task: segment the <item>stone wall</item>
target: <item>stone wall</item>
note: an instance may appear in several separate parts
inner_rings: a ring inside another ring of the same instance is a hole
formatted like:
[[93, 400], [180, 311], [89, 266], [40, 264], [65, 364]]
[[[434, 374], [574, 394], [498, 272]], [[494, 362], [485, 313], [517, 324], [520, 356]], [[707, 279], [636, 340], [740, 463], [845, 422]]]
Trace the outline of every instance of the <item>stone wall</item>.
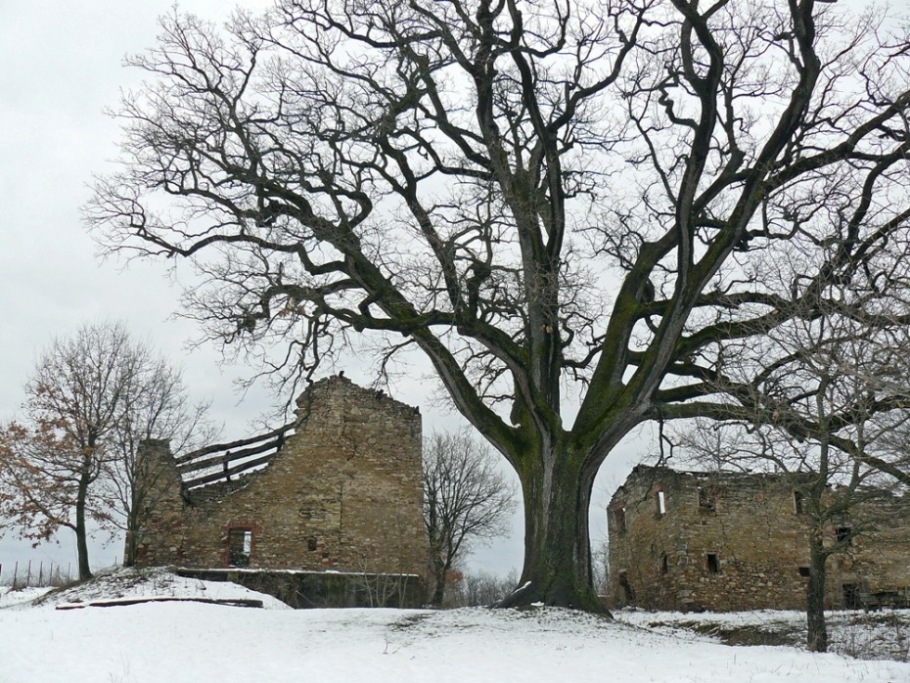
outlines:
[[176, 573], [181, 576], [210, 581], [228, 581], [242, 585], [252, 590], [272, 595], [294, 609], [321, 608], [355, 608], [376, 607], [399, 608], [420, 608], [424, 603], [422, 578], [412, 574], [386, 574], [330, 572], [320, 572], [301, 570], [198, 569], [180, 568]]
[[[170, 457], [170, 476], [160, 478], [162, 486], [168, 487], [169, 495], [161, 496], [144, 537], [141, 565], [178, 565], [186, 567], [226, 567], [232, 564], [227, 542], [230, 535], [242, 545], [245, 533], [249, 551], [242, 564], [250, 568], [324, 570], [355, 572], [422, 574], [426, 565], [427, 545], [422, 517], [421, 422], [419, 411], [379, 392], [359, 387], [341, 376], [316, 382], [298, 399], [296, 428], [264, 469], [234, 479], [181, 492], [180, 477]], [[152, 456], [167, 459], [171, 456], [157, 448]]]
[[[655, 609], [688, 610], [804, 609], [808, 576], [808, 525], [794, 488], [794, 480], [779, 475], [759, 474], [678, 472], [670, 469], [639, 466], [614, 496], [607, 511], [613, 603], [620, 606], [632, 604]], [[902, 522], [885, 528], [867, 529], [856, 538], [846, 553], [828, 559], [827, 607], [843, 607], [846, 593], [855, 590], [865, 595], [910, 588], [910, 521], [905, 515]]]

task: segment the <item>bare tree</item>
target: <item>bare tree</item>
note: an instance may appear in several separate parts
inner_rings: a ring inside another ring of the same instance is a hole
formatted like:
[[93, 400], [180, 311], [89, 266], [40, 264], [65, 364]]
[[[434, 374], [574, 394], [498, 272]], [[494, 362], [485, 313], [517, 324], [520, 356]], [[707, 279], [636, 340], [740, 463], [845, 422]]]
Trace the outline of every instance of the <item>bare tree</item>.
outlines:
[[489, 606], [499, 603], [509, 595], [517, 584], [518, 576], [516, 571], [512, 570], [505, 577], [486, 573], [475, 574], [469, 573], [464, 575], [460, 581], [453, 599], [454, 604], [458, 607], [466, 607]]
[[[749, 382], [774, 417], [767, 421], [719, 429], [702, 422], [685, 434], [681, 444], [691, 457], [713, 468], [772, 469], [790, 475], [807, 525], [807, 545], [810, 564], [807, 588], [807, 647], [812, 651], [827, 651], [827, 631], [824, 611], [828, 557], [849, 551], [856, 537], [873, 534], [895, 514], [895, 487], [906, 486], [910, 469], [910, 452], [900, 438], [906, 431], [910, 414], [910, 367], [907, 360], [910, 338], [906, 325], [899, 323], [889, 327], [879, 320], [872, 335], [869, 326], [834, 309], [814, 319], [796, 321], [771, 333], [760, 349], [750, 350], [777, 359], [767, 364]], [[746, 363], [733, 372], [747, 374], [754, 365]], [[874, 292], [879, 305], [886, 301], [885, 291]]]
[[430, 601], [433, 605], [442, 606], [444, 602], [447, 576], [474, 543], [482, 543], [505, 533], [508, 527], [508, 517], [515, 507], [513, 488], [502, 473], [498, 471], [490, 448], [483, 442], [473, 438], [468, 429], [456, 432], [433, 434], [424, 446], [424, 520], [429, 540], [433, 591]]
[[134, 380], [126, 386], [122, 397], [123, 410], [106, 444], [110, 455], [103, 484], [109, 500], [113, 503], [112, 522], [125, 533], [123, 566], [133, 566], [137, 559], [137, 553], [144, 540], [150, 518], [160, 497], [167, 490], [158, 485], [167, 465], [161, 458], [142, 457], [144, 444], [157, 440], [167, 440], [171, 454], [179, 455], [213, 441], [216, 432], [206, 420], [207, 404], [190, 402], [180, 371], [162, 359], [154, 359], [143, 347], [135, 347], [133, 351], [144, 356], [144, 361]]
[[122, 526], [135, 535], [135, 526], [142, 518], [144, 485], [137, 485], [136, 450], [140, 438], [181, 435], [198, 420], [199, 411], [186, 411], [178, 374], [153, 358], [147, 348], [132, 341], [123, 326], [115, 324], [85, 325], [71, 338], [56, 340], [41, 357], [27, 386], [26, 423], [6, 425], [0, 435], [0, 513], [14, 520], [14, 527], [23, 536], [37, 541], [50, 539], [61, 526], [75, 532], [80, 580], [91, 577], [87, 540], [91, 518], [102, 526]]
[[761, 413], [755, 394], [722, 379], [727, 351], [755, 342], [829, 298], [828, 284], [864, 271], [872, 282], [907, 262], [910, 40], [878, 15], [849, 16], [845, 8], [810, 0], [721, 0], [706, 6], [684, 0], [618, 1], [603, 6], [557, 0], [544, 6], [516, 1], [281, 0], [262, 18], [238, 14], [222, 32], [191, 16], [167, 16], [156, 48], [129, 61], [147, 74], [149, 86], [126, 96], [120, 114], [125, 130], [123, 171], [99, 180], [86, 217], [108, 250], [192, 259], [207, 281], [189, 294], [188, 307], [213, 337], [258, 353], [281, 346], [262, 366], [284, 378], [309, 376], [346, 349], [356, 332], [379, 344], [383, 372], [399, 351], [415, 347], [427, 356], [456, 409], [512, 464], [522, 483], [526, 529], [521, 586], [503, 604], [545, 603], [601, 610], [591, 583], [588, 512], [594, 476], [620, 440], [641, 422], [705, 416], [723, 421]]
[[612, 585], [611, 569], [609, 559], [609, 541], [605, 537], [596, 548], [592, 551], [592, 563], [593, 581], [595, 589], [600, 596], [608, 596]]

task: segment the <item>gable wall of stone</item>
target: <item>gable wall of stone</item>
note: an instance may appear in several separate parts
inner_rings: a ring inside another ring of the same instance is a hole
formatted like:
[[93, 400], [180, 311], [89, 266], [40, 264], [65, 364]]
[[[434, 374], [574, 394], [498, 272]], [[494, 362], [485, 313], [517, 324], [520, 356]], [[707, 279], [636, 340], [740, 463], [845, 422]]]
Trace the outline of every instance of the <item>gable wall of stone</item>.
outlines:
[[148, 564], [177, 564], [193, 567], [228, 566], [227, 535], [232, 528], [252, 531], [249, 567], [254, 568], [423, 573], [428, 549], [422, 520], [421, 421], [419, 411], [377, 392], [358, 387], [344, 378], [333, 378], [314, 384], [298, 401], [298, 426], [266, 469], [228, 484], [220, 484], [189, 491], [190, 504], [181, 505], [180, 523], [149, 538]]

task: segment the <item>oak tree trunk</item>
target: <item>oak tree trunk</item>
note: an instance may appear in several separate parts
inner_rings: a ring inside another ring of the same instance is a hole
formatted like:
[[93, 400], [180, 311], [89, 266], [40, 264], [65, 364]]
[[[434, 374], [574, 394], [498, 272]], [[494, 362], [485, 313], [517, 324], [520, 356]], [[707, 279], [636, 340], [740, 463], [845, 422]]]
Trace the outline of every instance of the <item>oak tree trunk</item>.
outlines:
[[125, 567], [132, 567], [136, 566], [138, 553], [138, 545], [136, 535], [136, 533], [130, 525], [127, 530], [125, 539], [123, 565]]
[[553, 453], [550, 460], [553, 464], [548, 473], [543, 466], [526, 468], [519, 471], [525, 515], [525, 547], [523, 571], [518, 587], [499, 604], [503, 607], [515, 607], [539, 604], [564, 607], [609, 614], [593, 588], [589, 543], [588, 514], [593, 476], [583, 473], [575, 460], [567, 453]]

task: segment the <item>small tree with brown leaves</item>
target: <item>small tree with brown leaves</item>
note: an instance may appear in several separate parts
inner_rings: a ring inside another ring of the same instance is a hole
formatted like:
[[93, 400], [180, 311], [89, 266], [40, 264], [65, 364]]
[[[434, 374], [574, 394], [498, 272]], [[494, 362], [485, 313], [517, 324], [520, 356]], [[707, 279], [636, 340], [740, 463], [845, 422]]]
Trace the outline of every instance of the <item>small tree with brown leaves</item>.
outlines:
[[49, 540], [62, 527], [71, 529], [75, 534], [77, 543], [79, 579], [91, 577], [88, 560], [87, 520], [108, 521], [109, 505], [94, 494], [94, 485], [103, 470], [99, 457], [92, 450], [81, 447], [77, 438], [59, 421], [42, 420], [29, 427], [14, 422], [0, 429], [0, 514], [11, 522], [4, 530], [16, 529], [20, 536], [38, 543]]
[[203, 408], [188, 409], [178, 373], [154, 358], [147, 347], [133, 342], [122, 325], [104, 324], [83, 326], [72, 338], [56, 340], [40, 359], [27, 386], [26, 423], [13, 423], [0, 430], [0, 514], [11, 519], [20, 536], [39, 542], [50, 539], [61, 527], [75, 532], [80, 580], [91, 577], [87, 540], [89, 519], [104, 527], [125, 529], [134, 542], [127, 549], [127, 563], [133, 558], [147, 500], [149, 472], [141, 472], [135, 455], [141, 439], [175, 437], [184, 442], [198, 422]]

